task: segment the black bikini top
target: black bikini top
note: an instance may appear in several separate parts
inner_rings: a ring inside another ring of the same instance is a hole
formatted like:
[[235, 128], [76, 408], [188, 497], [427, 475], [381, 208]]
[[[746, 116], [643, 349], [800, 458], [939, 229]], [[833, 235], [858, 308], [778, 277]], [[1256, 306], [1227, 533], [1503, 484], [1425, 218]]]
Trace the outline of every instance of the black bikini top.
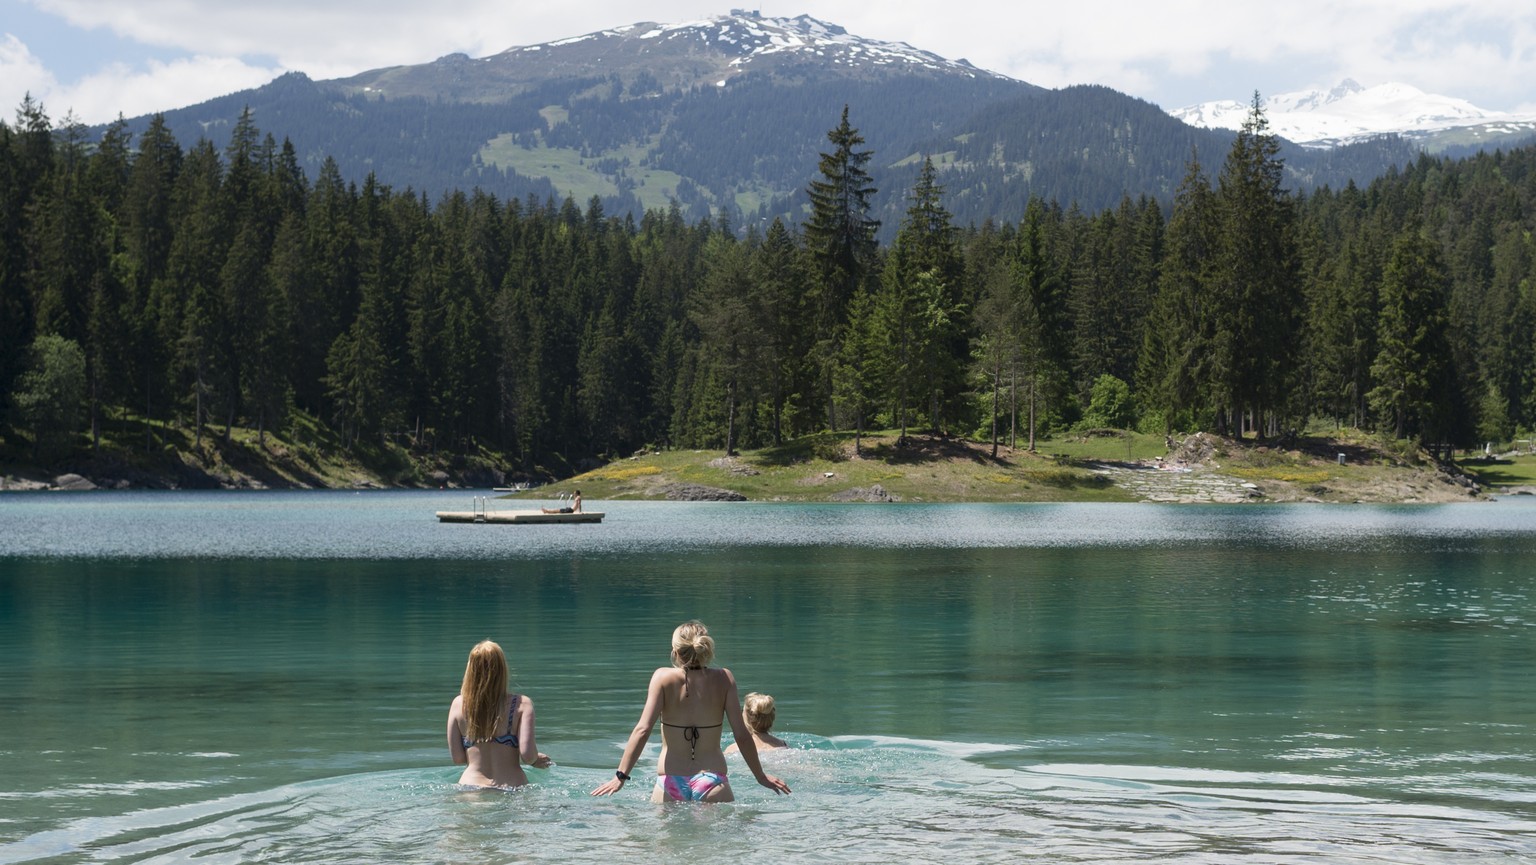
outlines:
[[[700, 735], [700, 729], [722, 728], [723, 722], [712, 725], [691, 725], [673, 724], [662, 721], [662, 727], [671, 727], [682, 730], [685, 741], [690, 744], [690, 759], [696, 759], [696, 745]], [[684, 667], [685, 681], [680, 697], [685, 697], [687, 690], [687, 674], [689, 670], [703, 670], [705, 667]]]

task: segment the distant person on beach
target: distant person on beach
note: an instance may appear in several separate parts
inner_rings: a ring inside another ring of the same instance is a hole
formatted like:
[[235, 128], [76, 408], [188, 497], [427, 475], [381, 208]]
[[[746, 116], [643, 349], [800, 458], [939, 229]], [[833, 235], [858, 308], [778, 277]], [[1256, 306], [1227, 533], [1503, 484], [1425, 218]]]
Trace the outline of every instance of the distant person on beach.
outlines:
[[474, 646], [469, 655], [459, 695], [452, 701], [447, 720], [447, 740], [453, 763], [467, 766], [457, 782], [464, 786], [510, 788], [528, 784], [522, 763], [543, 769], [553, 762], [536, 748], [533, 701], [528, 696], [508, 692], [508, 665], [504, 652], [496, 642], [485, 640]]
[[[771, 695], [754, 692], [745, 696], [743, 713], [745, 722], [757, 751], [777, 750], [788, 746], [784, 741], [770, 733], [776, 714], [775, 700]], [[737, 753], [740, 747], [734, 743], [725, 750], [727, 756]]]
[[727, 802], [734, 800], [721, 743], [723, 722], [729, 721], [742, 757], [759, 784], [784, 795], [791, 792], [788, 784], [762, 771], [756, 746], [743, 718], [736, 683], [729, 669], [708, 667], [714, 653], [714, 642], [703, 623], [691, 621], [677, 627], [672, 635], [672, 666], [654, 670], [642, 713], [628, 740], [614, 778], [592, 791], [593, 796], [613, 794], [623, 788], [635, 767], [658, 720], [662, 726], [662, 744], [652, 802], [679, 801]]
[[542, 512], [546, 514], [559, 514], [582, 513], [582, 501], [580, 489], [573, 491], [573, 498], [570, 506], [555, 508], [541, 508]]

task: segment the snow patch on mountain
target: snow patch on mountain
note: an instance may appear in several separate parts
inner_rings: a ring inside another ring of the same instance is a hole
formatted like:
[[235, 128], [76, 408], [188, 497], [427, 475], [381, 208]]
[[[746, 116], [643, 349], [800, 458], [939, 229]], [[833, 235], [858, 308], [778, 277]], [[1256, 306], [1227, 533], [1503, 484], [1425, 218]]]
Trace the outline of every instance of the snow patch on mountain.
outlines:
[[[1404, 83], [1388, 83], [1366, 88], [1348, 78], [1330, 90], [1307, 90], [1273, 96], [1260, 101], [1273, 134], [1305, 146], [1331, 147], [1394, 132], [1412, 138], [1446, 130], [1495, 124], [1508, 129], [1536, 129], [1536, 115], [1520, 115], [1481, 109], [1466, 100], [1427, 93]], [[1192, 125], [1206, 128], [1239, 129], [1249, 113], [1250, 103], [1223, 99], [1177, 109], [1168, 113]]]
[[740, 72], [756, 61], [802, 54], [843, 64], [884, 66], [901, 64], [976, 77], [1007, 78], [1002, 75], [978, 69], [965, 60], [950, 60], [902, 42], [889, 42], [854, 36], [839, 26], [805, 15], [789, 18], [764, 17], [753, 11], [735, 10], [729, 15], [707, 19], [668, 24], [645, 22], [596, 32], [548, 43], [509, 49], [505, 54], [537, 51], [543, 48], [568, 46], [592, 40], [625, 39], [666, 41], [679, 39], [714, 45], [725, 54], [733, 56], [729, 64]]

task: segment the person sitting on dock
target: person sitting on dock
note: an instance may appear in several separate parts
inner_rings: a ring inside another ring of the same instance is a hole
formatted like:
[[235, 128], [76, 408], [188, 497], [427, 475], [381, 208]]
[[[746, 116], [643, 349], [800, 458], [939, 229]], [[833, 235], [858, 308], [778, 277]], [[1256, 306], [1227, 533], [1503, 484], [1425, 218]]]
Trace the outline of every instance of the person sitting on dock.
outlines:
[[582, 499], [580, 490], [578, 489], [573, 491], [573, 496], [570, 506], [557, 508], [541, 508], [542, 512], [546, 514], [561, 514], [582, 513]]

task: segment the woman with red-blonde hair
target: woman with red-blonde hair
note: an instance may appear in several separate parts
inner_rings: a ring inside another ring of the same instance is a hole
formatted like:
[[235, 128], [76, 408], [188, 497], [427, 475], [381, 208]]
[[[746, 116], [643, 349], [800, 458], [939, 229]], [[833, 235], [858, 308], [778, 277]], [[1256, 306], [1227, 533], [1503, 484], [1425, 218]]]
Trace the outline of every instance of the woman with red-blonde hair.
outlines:
[[459, 780], [460, 785], [479, 787], [516, 788], [528, 783], [523, 764], [546, 769], [551, 763], [550, 758], [536, 749], [533, 702], [528, 696], [508, 692], [508, 664], [502, 648], [494, 641], [486, 640], [475, 645], [469, 655], [459, 695], [451, 703], [447, 723], [447, 740], [453, 763], [466, 766]]

